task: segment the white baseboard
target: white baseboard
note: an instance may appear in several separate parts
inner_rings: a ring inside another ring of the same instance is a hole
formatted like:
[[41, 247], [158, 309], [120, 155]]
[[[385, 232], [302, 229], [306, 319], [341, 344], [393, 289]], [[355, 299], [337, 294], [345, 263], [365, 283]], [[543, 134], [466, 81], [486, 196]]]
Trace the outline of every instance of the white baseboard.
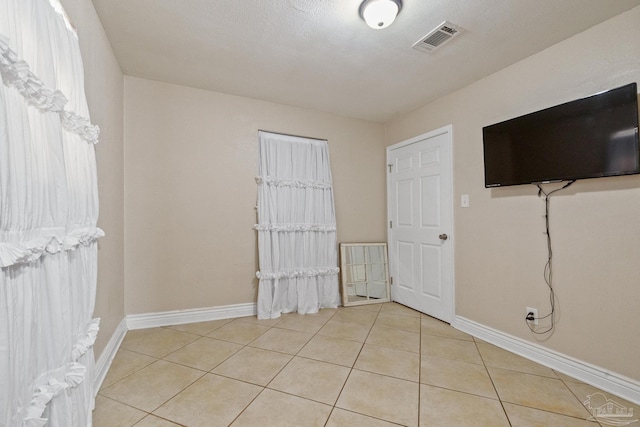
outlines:
[[571, 357], [531, 342], [526, 341], [457, 315], [452, 323], [455, 328], [509, 351], [553, 369], [586, 383], [636, 404], [640, 404], [640, 382], [608, 370]]
[[197, 309], [181, 310], [162, 312], [130, 315], [125, 316], [128, 330], [142, 329], [156, 327], [200, 322], [223, 319], [251, 316], [256, 315], [257, 311], [257, 307], [255, 303], [248, 303], [244, 304], [240, 304], [214, 307]]
[[127, 332], [126, 318], [123, 318], [112, 335], [110, 339], [99, 358], [96, 362], [95, 367], [94, 386], [94, 396], [96, 396], [101, 387], [104, 380], [114, 358]]

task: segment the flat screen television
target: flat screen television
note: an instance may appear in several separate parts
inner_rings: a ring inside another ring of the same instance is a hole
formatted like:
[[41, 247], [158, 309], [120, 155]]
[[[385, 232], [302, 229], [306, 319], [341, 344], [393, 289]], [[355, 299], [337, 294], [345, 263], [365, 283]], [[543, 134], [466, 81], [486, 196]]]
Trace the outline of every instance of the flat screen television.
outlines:
[[495, 187], [634, 174], [640, 174], [640, 145], [638, 131], [639, 122], [637, 84], [632, 83], [624, 86], [488, 126], [483, 128], [485, 187]]

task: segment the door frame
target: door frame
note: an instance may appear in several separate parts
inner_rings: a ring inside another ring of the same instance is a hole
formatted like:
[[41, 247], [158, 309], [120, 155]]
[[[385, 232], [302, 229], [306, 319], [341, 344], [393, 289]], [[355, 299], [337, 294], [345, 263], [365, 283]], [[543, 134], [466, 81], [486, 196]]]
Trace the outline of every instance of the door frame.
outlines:
[[[453, 125], [450, 124], [434, 130], [411, 138], [387, 147], [386, 152], [387, 212], [387, 244], [389, 247], [391, 240], [392, 228], [390, 227], [392, 203], [390, 199], [391, 195], [391, 174], [389, 173], [390, 157], [392, 151], [442, 134], [448, 134], [447, 144], [449, 144], [450, 162], [447, 166], [451, 175], [450, 203], [451, 221], [452, 229], [450, 230], [448, 240], [451, 247], [451, 264], [449, 273], [451, 278], [451, 287], [449, 291], [451, 300], [451, 311], [450, 315], [451, 323], [454, 321], [456, 312], [455, 287], [455, 214], [455, 204], [454, 200], [455, 190], [455, 182], [453, 170], [454, 159], [453, 146]], [[389, 250], [389, 267], [390, 271], [395, 271], [396, 260], [392, 250]], [[391, 300], [395, 302], [394, 293], [394, 284], [391, 284]]]

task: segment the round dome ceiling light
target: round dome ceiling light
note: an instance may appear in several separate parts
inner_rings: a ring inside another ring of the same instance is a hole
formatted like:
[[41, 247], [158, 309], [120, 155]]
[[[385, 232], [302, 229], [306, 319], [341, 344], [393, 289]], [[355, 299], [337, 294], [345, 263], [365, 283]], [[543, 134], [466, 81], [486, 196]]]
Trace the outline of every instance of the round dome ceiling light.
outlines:
[[392, 24], [402, 7], [402, 0], [365, 0], [361, 5], [359, 11], [360, 15], [363, 19], [371, 28], [378, 29], [385, 28]]

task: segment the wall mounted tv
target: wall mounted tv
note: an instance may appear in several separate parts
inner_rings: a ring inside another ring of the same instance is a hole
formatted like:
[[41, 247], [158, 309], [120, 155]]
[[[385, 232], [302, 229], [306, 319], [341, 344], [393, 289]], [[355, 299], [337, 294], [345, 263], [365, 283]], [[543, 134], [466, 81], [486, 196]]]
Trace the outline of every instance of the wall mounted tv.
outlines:
[[483, 128], [485, 187], [494, 187], [623, 175], [640, 174], [640, 145], [638, 131], [638, 104], [637, 83], [627, 85], [492, 125]]

